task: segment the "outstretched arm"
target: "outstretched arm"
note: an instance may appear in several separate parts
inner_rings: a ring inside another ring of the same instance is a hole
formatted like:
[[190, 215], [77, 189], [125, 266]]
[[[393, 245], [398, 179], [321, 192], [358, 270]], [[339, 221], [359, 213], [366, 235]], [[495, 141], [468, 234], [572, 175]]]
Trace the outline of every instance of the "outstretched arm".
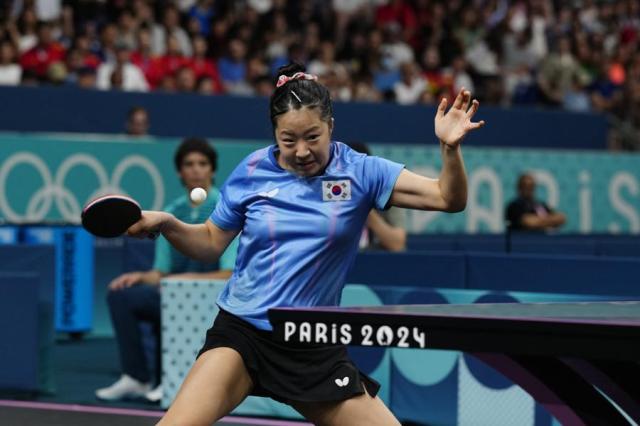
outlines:
[[179, 251], [185, 255], [194, 259], [205, 262], [215, 262], [237, 234], [240, 230], [224, 230], [208, 220], [203, 224], [187, 224], [177, 219], [170, 213], [154, 211], [143, 211], [141, 219], [129, 228], [127, 235], [139, 238], [143, 238], [159, 232]]
[[425, 210], [437, 210], [451, 212], [463, 211], [466, 206], [467, 196], [467, 180], [460, 146], [463, 139], [469, 132], [485, 125], [484, 121], [476, 122], [471, 121], [478, 109], [479, 104], [477, 100], [471, 101], [471, 92], [461, 89], [449, 111], [445, 113], [447, 106], [447, 100], [443, 99], [438, 107], [435, 119], [435, 133], [440, 141], [442, 160], [442, 169], [439, 179], [431, 179], [406, 170], [402, 171], [394, 187], [390, 202], [394, 206]]

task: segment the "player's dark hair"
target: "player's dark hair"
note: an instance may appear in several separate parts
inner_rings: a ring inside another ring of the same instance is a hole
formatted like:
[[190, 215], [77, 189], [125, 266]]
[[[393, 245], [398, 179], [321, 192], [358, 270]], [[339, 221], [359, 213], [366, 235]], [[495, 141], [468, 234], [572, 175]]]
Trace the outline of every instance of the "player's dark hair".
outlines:
[[[330, 121], [333, 114], [330, 93], [326, 87], [314, 80], [298, 79], [288, 81], [288, 82], [276, 88], [271, 97], [270, 102], [270, 113], [273, 130], [277, 128], [277, 117], [293, 109], [299, 110], [303, 107], [318, 109], [321, 119], [326, 122]], [[299, 63], [293, 62], [278, 69], [276, 82], [282, 75], [290, 77], [299, 72], [305, 72], [305, 67]]]
[[197, 152], [202, 154], [207, 157], [211, 165], [213, 171], [216, 171], [217, 167], [217, 153], [213, 147], [203, 138], [191, 137], [183, 140], [177, 149], [174, 156], [174, 162], [176, 170], [179, 172], [181, 168], [184, 158], [189, 154], [193, 152]]

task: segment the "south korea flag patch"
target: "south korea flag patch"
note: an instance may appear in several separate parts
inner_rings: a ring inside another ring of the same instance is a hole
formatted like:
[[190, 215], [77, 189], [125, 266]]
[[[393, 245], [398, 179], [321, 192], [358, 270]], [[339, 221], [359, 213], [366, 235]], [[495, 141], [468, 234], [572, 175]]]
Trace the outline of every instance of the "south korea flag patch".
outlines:
[[322, 181], [323, 189], [323, 201], [342, 201], [351, 200], [351, 184], [350, 180], [339, 180], [335, 181]]

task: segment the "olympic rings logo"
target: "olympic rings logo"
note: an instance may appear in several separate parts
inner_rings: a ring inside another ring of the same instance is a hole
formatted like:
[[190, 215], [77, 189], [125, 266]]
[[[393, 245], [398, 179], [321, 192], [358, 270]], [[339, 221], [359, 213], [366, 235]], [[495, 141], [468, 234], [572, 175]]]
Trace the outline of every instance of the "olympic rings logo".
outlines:
[[[139, 155], [131, 155], [124, 158], [115, 166], [110, 180], [104, 167], [94, 156], [82, 153], [71, 155], [62, 162], [54, 176], [45, 162], [38, 156], [29, 152], [17, 152], [9, 157], [0, 167], [0, 211], [8, 221], [19, 223], [26, 221], [41, 221], [45, 219], [54, 202], [64, 221], [72, 223], [79, 223], [82, 206], [92, 199], [110, 193], [129, 194], [120, 186], [122, 178], [126, 171], [132, 168], [141, 168], [151, 179], [155, 195], [151, 208], [155, 210], [163, 209], [165, 193], [163, 180], [155, 165], [148, 159]], [[7, 198], [7, 178], [15, 167], [22, 164], [29, 165], [37, 172], [43, 181], [43, 186], [33, 193], [27, 205], [25, 214], [21, 215], [14, 210]], [[86, 167], [93, 171], [98, 180], [98, 188], [83, 202], [78, 201], [77, 196], [64, 185], [68, 174], [74, 167]]]

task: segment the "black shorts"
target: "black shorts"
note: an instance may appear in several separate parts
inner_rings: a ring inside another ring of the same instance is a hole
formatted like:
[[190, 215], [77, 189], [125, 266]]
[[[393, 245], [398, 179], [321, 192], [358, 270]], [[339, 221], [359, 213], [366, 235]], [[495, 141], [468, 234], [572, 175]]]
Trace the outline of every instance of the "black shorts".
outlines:
[[346, 346], [325, 346], [306, 344], [286, 344], [274, 340], [271, 332], [258, 329], [249, 323], [221, 309], [212, 326], [207, 332], [206, 340], [198, 355], [216, 347], [228, 347], [237, 351], [241, 356], [253, 383], [251, 395], [269, 397], [279, 402], [288, 403], [299, 401], [307, 402], [336, 401], [344, 400], [364, 393], [365, 386], [368, 395], [376, 396], [381, 385], [377, 382], [358, 370], [348, 356]]

